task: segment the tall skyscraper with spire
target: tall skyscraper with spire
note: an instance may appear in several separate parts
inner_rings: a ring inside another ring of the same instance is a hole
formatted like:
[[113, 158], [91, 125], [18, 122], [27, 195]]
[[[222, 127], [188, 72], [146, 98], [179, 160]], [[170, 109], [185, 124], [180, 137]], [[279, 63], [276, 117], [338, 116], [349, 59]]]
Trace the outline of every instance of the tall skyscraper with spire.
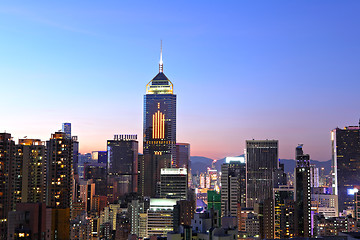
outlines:
[[160, 185], [160, 172], [161, 168], [168, 168], [172, 166], [175, 161], [176, 155], [176, 96], [173, 92], [173, 84], [166, 76], [163, 71], [162, 48], [161, 46], [161, 50], [159, 66], [159, 72], [146, 86], [146, 94], [144, 97], [144, 125], [143, 132], [144, 136], [143, 151], [144, 154], [143, 163], [146, 167], [140, 174], [143, 184], [139, 186], [139, 191], [141, 195], [153, 197], [157, 195]]

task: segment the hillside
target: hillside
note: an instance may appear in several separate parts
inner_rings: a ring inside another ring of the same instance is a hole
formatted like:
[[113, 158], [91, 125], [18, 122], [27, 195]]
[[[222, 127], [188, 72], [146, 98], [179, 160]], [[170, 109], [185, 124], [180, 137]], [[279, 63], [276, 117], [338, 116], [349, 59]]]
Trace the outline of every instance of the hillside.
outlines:
[[[191, 156], [191, 162], [192, 174], [196, 174], [197, 170], [199, 172], [205, 172], [207, 168], [211, 166], [213, 159], [205, 157], [199, 156]], [[328, 174], [331, 170], [331, 160], [325, 161], [323, 161], [311, 160], [311, 164], [315, 164], [315, 166], [320, 168], [324, 167], [325, 169], [325, 173]], [[293, 172], [296, 165], [296, 161], [293, 159], [280, 159], [280, 163], [284, 163], [285, 171], [286, 172]], [[225, 162], [225, 158], [216, 161], [215, 166], [215, 167], [219, 172], [221, 169], [221, 165]], [[243, 156], [245, 155], [241, 155], [239, 156]]]

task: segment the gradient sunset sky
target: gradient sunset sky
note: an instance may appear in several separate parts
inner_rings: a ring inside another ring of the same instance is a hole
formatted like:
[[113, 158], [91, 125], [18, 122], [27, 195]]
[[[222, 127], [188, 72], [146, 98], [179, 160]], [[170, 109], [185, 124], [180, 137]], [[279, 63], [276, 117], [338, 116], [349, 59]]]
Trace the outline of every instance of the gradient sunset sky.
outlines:
[[243, 154], [246, 139], [279, 139], [279, 158], [294, 158], [294, 151], [298, 143], [304, 143], [304, 151], [314, 159], [323, 161], [331, 159], [330, 130], [338, 126], [357, 125], [360, 117], [360, 1], [276, 1], [249, 1], [21, 1], [0, 3], [0, 78], [1, 100], [0, 131], [10, 132], [16, 141], [21, 137], [48, 139], [52, 133], [60, 129], [63, 122], [72, 122], [73, 135], [79, 136], [81, 153], [106, 149], [106, 139], [112, 139], [114, 134], [137, 134], [142, 142], [143, 112], [143, 99], [146, 84], [157, 74], [161, 39], [163, 43], [164, 72], [174, 84], [174, 90], [177, 95], [177, 141], [191, 143], [191, 155], [218, 158]]

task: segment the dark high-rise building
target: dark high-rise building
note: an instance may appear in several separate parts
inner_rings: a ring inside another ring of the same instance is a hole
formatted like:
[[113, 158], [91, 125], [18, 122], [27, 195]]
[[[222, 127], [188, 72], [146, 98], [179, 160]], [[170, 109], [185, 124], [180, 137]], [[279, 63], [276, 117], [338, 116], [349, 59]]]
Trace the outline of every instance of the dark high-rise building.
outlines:
[[92, 156], [92, 154], [90, 153], [80, 154], [79, 152], [78, 157], [78, 170], [79, 178], [83, 178], [84, 172], [84, 164], [87, 163], [91, 162]]
[[125, 195], [126, 193], [137, 192], [138, 174], [138, 146], [137, 135], [115, 135], [114, 140], [108, 140], [107, 143], [108, 169], [108, 181], [113, 190], [109, 192], [110, 196], [109, 195], [110, 200], [115, 200], [119, 197]]
[[71, 123], [63, 123], [62, 126], [62, 132], [66, 134], [65, 136], [67, 139], [71, 139]]
[[195, 210], [195, 206], [194, 202], [187, 200], [179, 200], [181, 201], [177, 201], [176, 205], [174, 206], [173, 219], [173, 225], [174, 231], [178, 231], [180, 226], [180, 225], [184, 226], [189, 226], [191, 225], [191, 221], [194, 217]]
[[254, 203], [260, 203], [264, 201], [269, 198], [272, 198], [273, 178], [274, 172], [278, 167], [278, 140], [246, 140], [246, 156], [247, 178], [247, 207], [254, 207]]
[[[103, 163], [107, 164], [107, 151], [98, 151], [94, 152], [93, 150], [92, 154], [93, 158], [95, 154], [96, 158], [96, 159], [98, 163]], [[93, 160], [95, 160], [94, 158]]]
[[106, 163], [107, 165], [107, 151], [92, 151], [91, 157], [91, 161], [95, 163]]
[[70, 204], [72, 196], [72, 186], [73, 176], [72, 171], [73, 149], [73, 144], [72, 139], [66, 138], [66, 134], [62, 132], [57, 132], [52, 134], [50, 139], [47, 143], [47, 187], [46, 202], [48, 207], [61, 209], [70, 208]]
[[182, 168], [187, 168], [189, 171], [190, 165], [190, 144], [186, 143], [176, 143], [176, 158], [175, 167]]
[[190, 151], [190, 144], [186, 143], [176, 143], [176, 161], [174, 166], [173, 164], [173, 167], [180, 168], [185, 168], [187, 169], [188, 177], [188, 183], [190, 186], [191, 178], [191, 170]]
[[333, 184], [333, 194], [338, 195], [339, 211], [340, 212], [344, 210], [350, 206], [354, 206], [354, 192], [360, 190], [360, 126], [348, 126], [343, 129], [337, 128], [331, 131], [332, 150]]
[[16, 211], [10, 211], [8, 221], [8, 234], [7, 238], [0, 238], [9, 240], [18, 239], [32, 239], [34, 240], [51, 239], [46, 236], [50, 234], [47, 230], [49, 230], [51, 219], [49, 219], [49, 214], [48, 214], [51, 210], [46, 208], [45, 203], [19, 203], [16, 207]]
[[14, 188], [13, 178], [15, 174], [14, 170], [18, 167], [15, 163], [15, 144], [12, 139], [11, 134], [7, 133], [0, 133], [0, 239], [7, 239], [7, 225], [8, 213], [10, 210], [14, 210], [11, 203], [12, 203]]
[[79, 173], [78, 164], [79, 166], [79, 146], [78, 137], [76, 136], [72, 136], [73, 146], [73, 167], [74, 175], [78, 175]]
[[295, 212], [294, 205], [295, 207], [294, 200], [294, 189], [287, 186], [279, 186], [278, 188], [274, 188], [274, 209], [273, 213], [274, 221], [274, 238], [280, 239], [287, 238], [293, 238], [295, 235]]
[[246, 165], [244, 157], [227, 157], [225, 163], [221, 167], [221, 216], [230, 216], [237, 217], [238, 212], [242, 206], [244, 209], [246, 206]]
[[161, 175], [160, 196], [162, 198], [168, 198], [186, 200], [187, 198], [187, 191], [188, 187], [187, 176], [187, 169], [185, 168], [162, 168], [161, 171]]
[[299, 145], [296, 149], [296, 157], [295, 180], [295, 197], [294, 195], [295, 203], [295, 220], [296, 218], [295, 226], [295, 233], [297, 237], [311, 237], [313, 233], [312, 230], [311, 207], [311, 183], [310, 162], [310, 158], [309, 154], [304, 154], [303, 152], [302, 145]]
[[160, 182], [160, 169], [172, 167], [176, 161], [176, 96], [173, 92], [173, 84], [165, 75], [163, 71], [162, 54], [159, 66], [159, 73], [146, 85], [146, 94], [144, 98], [144, 145], [143, 143], [144, 162], [149, 163], [143, 174], [145, 180], [144, 195], [152, 197], [156, 195], [156, 191]]
[[92, 180], [95, 185], [95, 194], [98, 195], [103, 196], [107, 196], [107, 167], [105, 163], [85, 163], [84, 168], [84, 179], [87, 180]]
[[277, 188], [282, 185], [287, 185], [287, 174], [285, 172], [284, 168], [284, 164], [279, 163], [279, 168], [274, 171], [273, 181], [274, 183], [274, 188]]
[[[145, 178], [148, 179], [151, 175], [151, 172], [147, 171], [145, 171], [146, 167], [145, 166], [144, 155], [142, 154], [138, 154], [138, 195], [144, 197], [145, 195]], [[147, 163], [146, 166], [149, 166], [149, 163]], [[147, 176], [145, 177], [145, 173]]]
[[265, 199], [263, 203], [259, 204], [261, 206], [259, 206], [262, 211], [263, 212], [255, 211], [259, 213], [260, 235], [262, 239], [273, 239], [274, 237], [274, 200], [271, 198], [267, 198], [269, 199]]
[[354, 213], [358, 228], [360, 225], [360, 193], [358, 192], [357, 191], [354, 195], [355, 206]]

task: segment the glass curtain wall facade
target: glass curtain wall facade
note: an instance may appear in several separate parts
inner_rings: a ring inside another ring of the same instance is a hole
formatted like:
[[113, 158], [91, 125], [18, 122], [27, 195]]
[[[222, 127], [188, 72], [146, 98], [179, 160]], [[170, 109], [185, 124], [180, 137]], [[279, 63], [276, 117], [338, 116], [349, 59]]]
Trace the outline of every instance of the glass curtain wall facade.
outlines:
[[331, 132], [332, 150], [332, 163], [333, 185], [333, 193], [338, 196], [339, 212], [353, 206], [354, 204], [354, 193], [360, 190], [360, 127], [356, 126], [350, 126], [343, 129], [337, 128]]
[[176, 162], [176, 96], [173, 92], [173, 85], [169, 79], [165, 75], [162, 71], [162, 62], [160, 65], [160, 71], [147, 85], [146, 90], [146, 94], [144, 98], [144, 125], [143, 129], [144, 133], [144, 138], [143, 148], [144, 158], [143, 160], [146, 165], [145, 172], [141, 173], [143, 178], [144, 186], [141, 187], [144, 189], [144, 195], [153, 197], [158, 195], [160, 187], [160, 172], [161, 168], [168, 168], [173, 166]]
[[247, 207], [254, 207], [254, 203], [260, 203], [267, 199], [272, 198], [273, 178], [273, 174], [276, 169], [278, 169], [278, 140], [246, 140], [246, 156], [247, 178]]
[[115, 200], [119, 197], [127, 193], [137, 192], [138, 174], [138, 140], [134, 140], [138, 137], [135, 135], [119, 135], [123, 137], [112, 140], [108, 140], [107, 143], [108, 169], [108, 179], [109, 183], [113, 188], [112, 192], [113, 196], [109, 198]]

